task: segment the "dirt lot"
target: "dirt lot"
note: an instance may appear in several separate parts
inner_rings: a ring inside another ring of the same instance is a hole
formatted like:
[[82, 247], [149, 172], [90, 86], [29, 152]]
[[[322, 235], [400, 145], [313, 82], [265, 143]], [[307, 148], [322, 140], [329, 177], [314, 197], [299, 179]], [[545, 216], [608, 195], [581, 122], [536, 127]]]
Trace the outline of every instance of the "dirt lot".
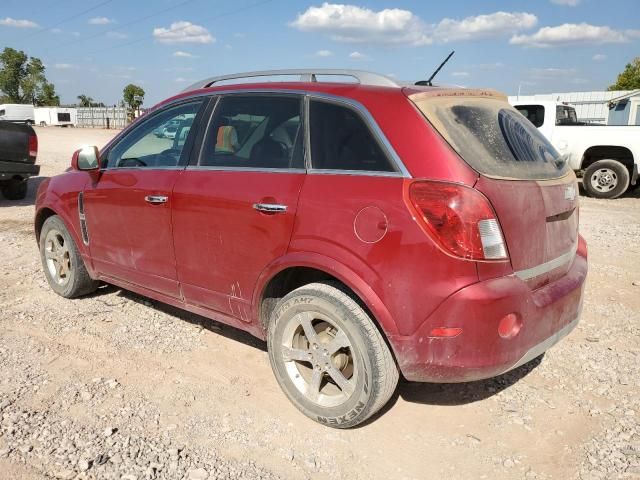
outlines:
[[[32, 229], [34, 191], [38, 179], [32, 179], [28, 199], [19, 203], [0, 200], [0, 240], [3, 250], [0, 281], [0, 478], [161, 478], [464, 479], [595, 479], [640, 478], [640, 190], [614, 202], [582, 198], [581, 229], [590, 246], [590, 269], [583, 319], [575, 331], [541, 360], [493, 380], [457, 385], [401, 384], [395, 398], [380, 417], [352, 431], [338, 431], [319, 426], [297, 412], [280, 391], [271, 372], [264, 344], [241, 332], [109, 286], [92, 297], [68, 301], [57, 296], [46, 286]], [[115, 131], [39, 128], [41, 175], [57, 175], [67, 167], [73, 148], [83, 144], [104, 144]]]

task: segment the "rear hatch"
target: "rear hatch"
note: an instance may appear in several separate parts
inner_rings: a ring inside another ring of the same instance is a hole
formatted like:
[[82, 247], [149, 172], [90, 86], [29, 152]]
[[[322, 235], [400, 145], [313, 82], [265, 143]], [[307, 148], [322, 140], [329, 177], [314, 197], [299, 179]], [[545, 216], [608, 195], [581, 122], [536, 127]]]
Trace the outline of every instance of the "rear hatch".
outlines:
[[4, 121], [0, 121], [0, 161], [7, 162], [28, 163], [32, 164], [36, 161], [37, 146], [37, 142], [35, 133], [32, 127], [26, 124], [20, 123], [15, 123]]
[[578, 243], [578, 190], [575, 176], [566, 161], [526, 118], [508, 104], [505, 97], [495, 92], [457, 89], [432, 89], [426, 92], [406, 91], [409, 97], [434, 127], [466, 163], [480, 174], [475, 188], [484, 194], [493, 205], [503, 232], [512, 266], [516, 273], [533, 287], [541, 286], [565, 274], [571, 265]]

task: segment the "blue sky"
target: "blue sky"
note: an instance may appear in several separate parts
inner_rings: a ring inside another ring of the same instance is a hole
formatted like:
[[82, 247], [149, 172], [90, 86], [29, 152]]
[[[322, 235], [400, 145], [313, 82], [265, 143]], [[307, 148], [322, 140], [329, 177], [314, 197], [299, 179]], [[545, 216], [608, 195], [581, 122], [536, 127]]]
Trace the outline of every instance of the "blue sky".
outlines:
[[356, 0], [342, 3], [291, 0], [0, 0], [0, 47], [10, 46], [42, 59], [47, 67], [47, 77], [54, 82], [63, 102], [73, 102], [80, 93], [111, 105], [119, 100], [126, 83], [138, 83], [146, 90], [145, 105], [149, 106], [183, 89], [188, 83], [209, 76], [247, 70], [302, 67], [349, 68], [371, 70], [409, 80], [424, 79], [452, 49], [457, 53], [437, 78], [440, 83], [496, 88], [510, 94], [521, 88], [523, 94], [605, 89], [632, 58], [640, 54], [640, 7], [637, 0], [566, 0], [408, 1]]

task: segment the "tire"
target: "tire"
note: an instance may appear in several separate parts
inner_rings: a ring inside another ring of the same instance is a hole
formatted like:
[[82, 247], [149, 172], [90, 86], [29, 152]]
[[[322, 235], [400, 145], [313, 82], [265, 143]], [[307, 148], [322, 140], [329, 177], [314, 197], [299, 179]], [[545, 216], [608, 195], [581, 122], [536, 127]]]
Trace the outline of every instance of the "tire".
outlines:
[[66, 298], [73, 298], [88, 294], [96, 290], [100, 283], [90, 277], [76, 245], [60, 217], [55, 215], [50, 217], [44, 222], [40, 234], [40, 254], [45, 275], [50, 286], [56, 293]]
[[618, 198], [628, 189], [630, 181], [630, 176], [628, 168], [617, 160], [605, 159], [593, 163], [586, 169], [583, 178], [583, 186], [588, 195], [596, 198], [611, 199]]
[[5, 198], [9, 200], [21, 200], [25, 198], [27, 194], [28, 187], [26, 179], [10, 179], [2, 188], [2, 192]]
[[336, 282], [309, 284], [292, 291], [278, 302], [269, 322], [267, 339], [270, 362], [278, 383], [291, 402], [304, 414], [318, 423], [336, 428], [350, 428], [363, 422], [380, 410], [392, 396], [398, 383], [399, 373], [393, 357], [384, 339], [372, 320], [361, 306]]

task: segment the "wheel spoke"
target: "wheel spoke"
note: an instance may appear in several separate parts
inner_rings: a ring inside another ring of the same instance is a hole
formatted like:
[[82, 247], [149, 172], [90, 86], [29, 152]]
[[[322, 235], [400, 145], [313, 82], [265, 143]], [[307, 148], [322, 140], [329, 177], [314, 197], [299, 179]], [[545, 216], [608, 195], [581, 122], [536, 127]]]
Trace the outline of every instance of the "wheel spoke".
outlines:
[[57, 260], [57, 254], [53, 251], [49, 250], [45, 248], [45, 258], [52, 260]]
[[311, 362], [310, 351], [288, 347], [283, 345], [281, 349], [282, 349], [282, 354], [285, 362], [292, 361]]
[[348, 338], [343, 330], [338, 330], [334, 339], [330, 341], [326, 347], [330, 354], [335, 354], [339, 350], [343, 348], [350, 347], [350, 343]]
[[313, 317], [314, 316], [307, 312], [302, 312], [304, 313], [299, 314], [299, 321], [310, 344], [318, 344], [318, 339], [317, 334], [312, 324]]
[[324, 372], [320, 369], [314, 368], [312, 376], [309, 382], [307, 393], [308, 397], [313, 401], [317, 401], [320, 394], [320, 390]]
[[64, 246], [64, 241], [62, 237], [63, 236], [57, 235], [54, 238], [56, 247], [63, 248]]
[[340, 370], [330, 363], [326, 370], [329, 375], [341, 389], [344, 395], [348, 397], [352, 395], [355, 388], [353, 382], [349, 380], [347, 380]]

